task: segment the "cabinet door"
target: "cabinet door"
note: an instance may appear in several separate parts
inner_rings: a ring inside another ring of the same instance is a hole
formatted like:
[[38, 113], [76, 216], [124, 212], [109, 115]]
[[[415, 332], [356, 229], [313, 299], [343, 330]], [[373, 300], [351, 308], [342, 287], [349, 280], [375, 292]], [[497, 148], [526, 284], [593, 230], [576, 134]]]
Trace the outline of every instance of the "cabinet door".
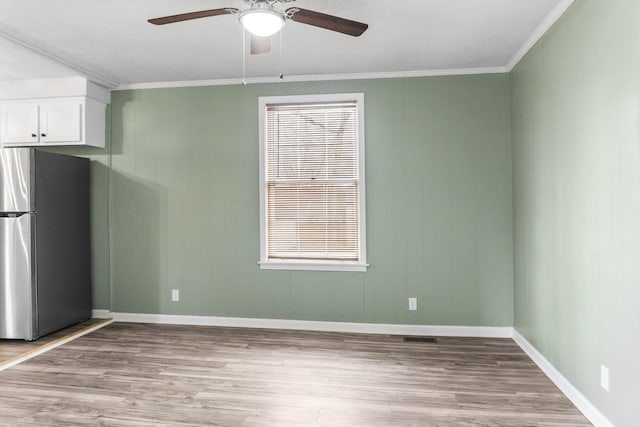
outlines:
[[30, 103], [10, 103], [0, 106], [0, 141], [4, 144], [29, 144], [38, 142], [38, 106]]
[[78, 142], [82, 141], [82, 103], [78, 101], [53, 101], [40, 103], [40, 143], [46, 143], [71, 142]]

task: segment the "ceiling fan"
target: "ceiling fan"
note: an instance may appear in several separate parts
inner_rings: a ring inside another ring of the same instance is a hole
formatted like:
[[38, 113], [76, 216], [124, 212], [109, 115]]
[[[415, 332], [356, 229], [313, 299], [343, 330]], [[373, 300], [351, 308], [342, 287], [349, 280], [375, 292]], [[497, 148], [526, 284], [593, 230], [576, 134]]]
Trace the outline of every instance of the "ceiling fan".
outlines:
[[277, 33], [284, 25], [287, 20], [301, 23], [357, 37], [363, 34], [369, 28], [367, 24], [302, 8], [292, 7], [282, 11], [275, 7], [279, 3], [290, 3], [296, 0], [243, 0], [249, 5], [249, 9], [241, 10], [229, 7], [191, 12], [180, 14], [149, 19], [150, 24], [161, 25], [208, 17], [233, 14], [238, 14], [238, 18], [245, 29], [251, 33], [251, 54], [264, 53], [270, 51], [270, 36]]

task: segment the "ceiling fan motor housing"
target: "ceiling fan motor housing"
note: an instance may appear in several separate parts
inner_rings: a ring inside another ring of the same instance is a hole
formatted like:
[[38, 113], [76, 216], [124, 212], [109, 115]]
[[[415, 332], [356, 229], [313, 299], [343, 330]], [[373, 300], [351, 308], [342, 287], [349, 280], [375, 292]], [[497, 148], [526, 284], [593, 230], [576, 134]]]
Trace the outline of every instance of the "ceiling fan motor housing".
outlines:
[[268, 37], [278, 32], [285, 25], [285, 17], [283, 13], [273, 8], [272, 4], [265, 0], [258, 0], [253, 3], [250, 8], [240, 13], [238, 18], [245, 29], [254, 35], [260, 37]]

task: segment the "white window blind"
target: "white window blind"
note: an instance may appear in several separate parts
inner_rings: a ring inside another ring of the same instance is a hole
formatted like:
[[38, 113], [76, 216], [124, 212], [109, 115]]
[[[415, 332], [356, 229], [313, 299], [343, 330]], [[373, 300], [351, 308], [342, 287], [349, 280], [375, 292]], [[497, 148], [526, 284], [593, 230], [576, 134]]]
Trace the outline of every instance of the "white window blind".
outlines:
[[264, 104], [264, 143], [265, 231], [265, 261], [364, 262], [363, 257], [361, 233], [361, 174], [359, 113], [357, 101], [283, 104]]

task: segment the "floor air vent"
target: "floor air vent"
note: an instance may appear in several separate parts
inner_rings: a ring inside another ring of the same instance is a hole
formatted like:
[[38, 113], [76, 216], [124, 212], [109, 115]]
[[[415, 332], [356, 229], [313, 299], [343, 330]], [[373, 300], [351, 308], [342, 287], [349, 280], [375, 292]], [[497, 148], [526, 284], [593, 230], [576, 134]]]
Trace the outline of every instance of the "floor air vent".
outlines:
[[436, 344], [437, 342], [436, 338], [435, 337], [413, 336], [407, 336], [403, 337], [403, 342], [418, 343], [429, 343]]

